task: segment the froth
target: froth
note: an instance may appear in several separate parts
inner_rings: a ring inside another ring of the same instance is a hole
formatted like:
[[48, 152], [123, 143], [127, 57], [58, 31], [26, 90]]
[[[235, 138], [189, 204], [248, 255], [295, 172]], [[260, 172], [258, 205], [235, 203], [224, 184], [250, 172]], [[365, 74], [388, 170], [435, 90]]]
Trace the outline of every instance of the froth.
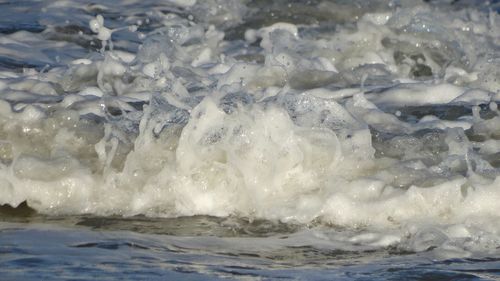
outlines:
[[[416, 8], [407, 3], [396, 9], [386, 7], [337, 24], [333, 32], [324, 21], [313, 25], [275, 21], [252, 28], [240, 24], [256, 14], [242, 2], [234, 1], [225, 6], [219, 1], [168, 1], [173, 12], [155, 14], [155, 24], [148, 27], [133, 17], [127, 18], [123, 28], [110, 29], [102, 15], [90, 19], [91, 38], [103, 43], [90, 55], [81, 54], [82, 49], [65, 42], [69, 55], [47, 70], [34, 69], [19, 73], [7, 71], [1, 74], [0, 131], [0, 203], [15, 206], [25, 201], [39, 212], [53, 214], [144, 215], [170, 217], [197, 215], [237, 216], [306, 224], [317, 223], [355, 228], [391, 229], [391, 235], [362, 235], [353, 240], [385, 246], [404, 239], [406, 231], [425, 238], [406, 241], [410, 248], [421, 250], [429, 246], [423, 242], [476, 235], [471, 225], [484, 230], [486, 223], [473, 224], [477, 217], [486, 222], [497, 216], [499, 177], [499, 127], [497, 66], [498, 38], [496, 16], [469, 9], [447, 11], [424, 4]], [[52, 63], [56, 58], [39, 55], [53, 44], [38, 36], [31, 37], [22, 32], [4, 36], [1, 43], [14, 57]], [[40, 51], [32, 54], [22, 54], [11, 45], [34, 40], [45, 42]], [[141, 47], [117, 41], [115, 47], [105, 48], [115, 37], [126, 38], [132, 34]], [[437, 226], [437, 231], [420, 232], [412, 230], [415, 225]]]

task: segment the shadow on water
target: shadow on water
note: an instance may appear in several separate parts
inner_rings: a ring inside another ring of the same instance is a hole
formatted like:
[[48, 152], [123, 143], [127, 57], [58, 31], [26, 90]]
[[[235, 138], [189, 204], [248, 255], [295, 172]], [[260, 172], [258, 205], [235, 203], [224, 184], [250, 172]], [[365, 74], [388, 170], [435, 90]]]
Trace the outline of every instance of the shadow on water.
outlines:
[[288, 224], [266, 220], [251, 220], [244, 218], [229, 217], [225, 218], [206, 216], [198, 216], [171, 218], [150, 218], [142, 216], [126, 217], [105, 217], [83, 216], [78, 218], [76, 225], [89, 227], [93, 229], [106, 230], [124, 230], [142, 233], [183, 236], [206, 236], [229, 237], [266, 237], [293, 233], [299, 230], [300, 226], [292, 224]]
[[26, 201], [25, 201], [16, 207], [13, 207], [9, 205], [5, 204], [6, 205], [0, 205], [0, 220], [10, 221], [11, 220], [15, 221], [19, 219], [19, 220], [26, 219], [24, 220], [29, 220], [29, 218], [33, 217], [37, 214], [35, 210], [29, 207]]
[[284, 235], [296, 232], [304, 227], [295, 224], [285, 223], [275, 221], [234, 217], [195, 216], [171, 218], [152, 218], [144, 216], [122, 217], [124, 216], [102, 216], [86, 215], [64, 216], [50, 216], [37, 213], [34, 209], [30, 208], [25, 201], [15, 208], [8, 205], [0, 205], [0, 221], [20, 223], [49, 223], [71, 227], [75, 226], [88, 228], [93, 230], [106, 231], [130, 231], [138, 233], [167, 235], [180, 236], [206, 236], [229, 237], [268, 237], [276, 235]]

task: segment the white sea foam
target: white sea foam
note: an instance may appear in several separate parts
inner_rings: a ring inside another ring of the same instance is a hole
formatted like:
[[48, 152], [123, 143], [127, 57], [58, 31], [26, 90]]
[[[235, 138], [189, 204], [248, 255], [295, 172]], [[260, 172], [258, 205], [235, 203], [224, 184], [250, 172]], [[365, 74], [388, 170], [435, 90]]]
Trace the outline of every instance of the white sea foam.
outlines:
[[[314, 222], [350, 228], [366, 228], [368, 232], [349, 238], [350, 242], [382, 247], [398, 243], [418, 251], [467, 238], [466, 252], [474, 248], [485, 231], [497, 239], [500, 192], [499, 161], [500, 118], [497, 104], [500, 100], [498, 21], [495, 14], [469, 9], [449, 11], [425, 5], [402, 4], [397, 8], [385, 7], [379, 12], [367, 13], [327, 32], [316, 25], [275, 22], [255, 29], [240, 24], [253, 14], [243, 0], [224, 5], [214, 1], [168, 1], [171, 13], [150, 13], [156, 24], [148, 30], [133, 16], [126, 18], [120, 27], [111, 27], [102, 15], [86, 18], [93, 33], [61, 41], [50, 41], [51, 23], [43, 35], [20, 31], [0, 38], [0, 53], [15, 60], [32, 62], [34, 66], [22, 72], [4, 70], [0, 76], [0, 203], [15, 206], [25, 201], [39, 212], [51, 214], [145, 215], [167, 217], [198, 215], [239, 216], [305, 224]], [[90, 54], [85, 54], [81, 41], [103, 42]], [[224, 39], [238, 28], [244, 29], [239, 39]], [[462, 253], [451, 244], [447, 246], [450, 253]], [[123, 38], [133, 38], [141, 44], [136, 46]], [[47, 51], [61, 47], [65, 52]], [[114, 41], [115, 48], [105, 45]]]

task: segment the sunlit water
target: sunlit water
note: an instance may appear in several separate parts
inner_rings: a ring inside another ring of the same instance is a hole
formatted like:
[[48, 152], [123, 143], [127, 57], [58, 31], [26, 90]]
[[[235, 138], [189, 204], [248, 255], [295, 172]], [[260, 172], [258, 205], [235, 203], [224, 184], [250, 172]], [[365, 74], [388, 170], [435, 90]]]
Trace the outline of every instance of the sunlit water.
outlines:
[[213, 279], [384, 280], [494, 280], [500, 278], [500, 82], [500, 4], [496, 1], [228, 1], [220, 0], [113, 1], [60, 0], [54, 1], [2, 1], [0, 7], [0, 272], [5, 280], [118, 280]]

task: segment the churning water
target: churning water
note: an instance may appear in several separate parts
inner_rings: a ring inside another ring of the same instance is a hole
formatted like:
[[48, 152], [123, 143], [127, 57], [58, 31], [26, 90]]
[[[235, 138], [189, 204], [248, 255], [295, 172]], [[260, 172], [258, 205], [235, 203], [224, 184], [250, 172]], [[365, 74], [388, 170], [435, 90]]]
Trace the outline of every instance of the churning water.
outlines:
[[243, 280], [282, 279], [316, 280], [349, 279], [494, 280], [500, 278], [500, 19], [498, 1], [354, 1], [332, 0], [289, 1], [241, 0], [99, 0], [5, 1], [0, 1], [0, 277], [6, 280], [88, 280], [239, 279]]

